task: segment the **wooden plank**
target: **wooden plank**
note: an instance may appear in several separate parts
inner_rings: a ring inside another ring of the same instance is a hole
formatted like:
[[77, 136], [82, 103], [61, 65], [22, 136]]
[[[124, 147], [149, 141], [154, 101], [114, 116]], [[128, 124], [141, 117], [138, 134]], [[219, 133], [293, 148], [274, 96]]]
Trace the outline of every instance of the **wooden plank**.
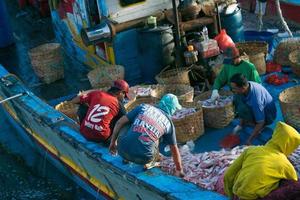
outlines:
[[199, 27], [206, 26], [206, 25], [214, 23], [214, 21], [215, 21], [213, 17], [203, 17], [199, 18], [192, 20], [184, 22], [180, 22], [180, 27], [181, 31], [190, 31], [194, 29]]

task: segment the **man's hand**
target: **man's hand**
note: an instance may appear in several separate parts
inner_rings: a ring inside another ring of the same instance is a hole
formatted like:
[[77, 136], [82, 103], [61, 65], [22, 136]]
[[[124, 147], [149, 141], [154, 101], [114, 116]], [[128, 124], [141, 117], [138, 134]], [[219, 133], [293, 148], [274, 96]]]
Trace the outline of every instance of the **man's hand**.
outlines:
[[184, 170], [176, 170], [175, 168], [174, 175], [180, 177], [184, 177], [185, 175], [183, 171]]
[[111, 142], [109, 148], [109, 150], [112, 155], [116, 155], [117, 153], [116, 145], [117, 147], [116, 142]]
[[220, 97], [217, 89], [214, 89], [212, 92], [211, 98], [211, 102], [212, 100], [213, 102], [219, 99], [219, 97]]

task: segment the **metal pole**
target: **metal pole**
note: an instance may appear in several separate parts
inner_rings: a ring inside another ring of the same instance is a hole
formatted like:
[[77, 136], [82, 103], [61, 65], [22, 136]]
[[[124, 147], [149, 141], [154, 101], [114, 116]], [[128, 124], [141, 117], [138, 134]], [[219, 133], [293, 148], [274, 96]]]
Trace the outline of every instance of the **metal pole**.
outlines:
[[12, 96], [0, 101], [0, 105], [1, 104], [7, 101], [17, 98], [26, 94], [27, 94], [25, 91], [24, 93], [20, 93], [13, 96]]
[[172, 0], [173, 12], [173, 14], [175, 22], [175, 57], [175, 63], [176, 67], [180, 67], [182, 63], [181, 54], [181, 39], [179, 23], [178, 15], [178, 11], [176, 3], [176, 0]]

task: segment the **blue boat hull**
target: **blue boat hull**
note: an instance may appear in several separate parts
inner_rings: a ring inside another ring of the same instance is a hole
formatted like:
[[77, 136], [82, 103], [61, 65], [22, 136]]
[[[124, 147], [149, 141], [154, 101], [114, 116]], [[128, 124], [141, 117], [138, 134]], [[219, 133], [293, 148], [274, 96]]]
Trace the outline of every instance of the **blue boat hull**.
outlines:
[[111, 156], [106, 148], [92, 142], [85, 140], [78, 131], [79, 127], [70, 119], [54, 109], [29, 91], [15, 76], [8, 74], [4, 68], [0, 65], [0, 99], [4, 99], [19, 93], [27, 92], [26, 94], [16, 99], [6, 102], [2, 106], [12, 123], [17, 129], [25, 145], [29, 145], [35, 150], [45, 157], [58, 169], [80, 186], [91, 194], [97, 199], [159, 199], [212, 199], [216, 200], [227, 199], [227, 198], [219, 194], [209, 191], [203, 190], [194, 184], [185, 182], [177, 177], [171, 176], [166, 174], [159, 169], [152, 169], [145, 172], [141, 166], [133, 164], [128, 165], [122, 164], [122, 159], [118, 156]]

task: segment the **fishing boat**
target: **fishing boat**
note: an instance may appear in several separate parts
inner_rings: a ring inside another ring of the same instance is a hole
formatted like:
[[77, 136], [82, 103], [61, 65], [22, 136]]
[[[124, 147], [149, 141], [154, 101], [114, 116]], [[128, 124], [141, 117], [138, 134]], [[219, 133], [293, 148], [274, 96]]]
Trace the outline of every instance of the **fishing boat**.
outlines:
[[218, 200], [227, 199], [226, 197], [215, 192], [204, 190], [194, 184], [186, 182], [177, 177], [166, 174], [159, 169], [152, 169], [146, 172], [142, 166], [132, 164], [128, 165], [124, 164], [119, 156], [111, 156], [107, 148], [96, 143], [87, 141], [79, 132], [79, 127], [76, 122], [64, 115], [36, 96], [15, 76], [7, 72], [3, 66], [0, 66], [0, 86], [1, 112], [5, 112], [13, 125], [17, 128], [19, 136], [23, 141], [25, 146], [29, 145], [34, 149], [49, 159], [51, 163], [96, 198], [103, 199], [104, 196], [107, 199], [198, 199], [200, 197], [204, 199]]
[[[15, 75], [8, 73], [4, 67], [0, 65], [0, 92], [1, 112], [4, 112], [12, 125], [16, 127], [18, 138], [21, 138], [23, 145], [30, 146], [36, 151], [45, 157], [58, 169], [77, 184], [98, 199], [195, 199], [218, 200], [227, 199], [227, 197], [213, 191], [206, 190], [190, 182], [185, 181], [178, 177], [170, 175], [158, 168], [153, 168], [149, 170], [145, 171], [142, 166], [133, 164], [124, 164], [120, 156], [113, 156], [109, 153], [108, 148], [98, 143], [88, 141], [80, 134], [78, 125], [75, 121], [53, 108], [59, 102], [72, 98], [75, 95], [70, 95], [46, 102], [34, 95]], [[219, 143], [221, 139], [229, 133], [238, 122], [234, 119], [229, 125], [221, 129], [206, 128], [205, 133], [195, 141], [195, 152], [207, 152], [220, 149]], [[254, 140], [253, 144], [258, 145], [263, 144], [270, 139], [275, 123], [263, 130], [259, 137]], [[265, 85], [276, 99], [276, 105], [279, 109], [278, 94], [284, 89], [292, 86], [296, 84], [295, 82], [290, 82], [281, 86]], [[240, 137], [243, 144], [250, 135], [252, 130], [249, 126]], [[276, 121], [283, 120], [280, 112], [278, 112], [278, 116]]]
[[[125, 69], [125, 79], [131, 86], [140, 83], [156, 83], [154, 76], [175, 59], [172, 53], [174, 49], [175, 40], [172, 33], [175, 26], [172, 1], [170, 0], [153, 0], [149, 1], [141, 0], [90, 0], [86, 1], [80, 0], [70, 0], [66, 1], [50, 0], [49, 4], [51, 11], [51, 16], [57, 40], [61, 43], [65, 51], [68, 55], [73, 57], [91, 69], [99, 67], [104, 67], [109, 64], [115, 64], [122, 65]], [[180, 31], [189, 31], [193, 29], [198, 29], [206, 25], [216, 26], [216, 17], [212, 16], [204, 16], [179, 23]], [[148, 25], [148, 17], [152, 18], [153, 24]]]

